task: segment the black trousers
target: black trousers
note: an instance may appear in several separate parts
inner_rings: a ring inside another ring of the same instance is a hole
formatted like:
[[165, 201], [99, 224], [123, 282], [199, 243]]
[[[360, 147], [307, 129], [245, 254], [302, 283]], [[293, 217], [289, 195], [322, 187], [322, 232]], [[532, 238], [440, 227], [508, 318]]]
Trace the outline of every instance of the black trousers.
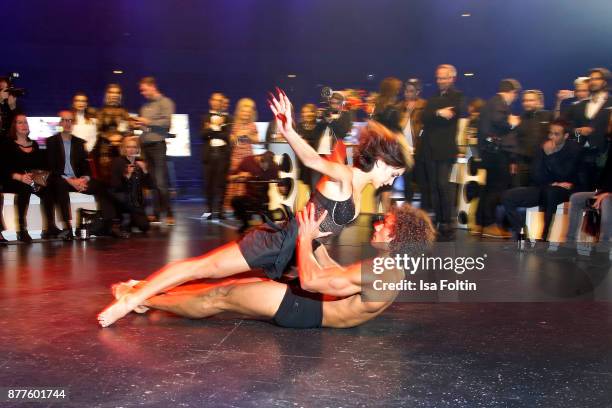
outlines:
[[229, 145], [214, 147], [208, 145], [204, 145], [203, 152], [203, 168], [204, 172], [203, 177], [204, 191], [208, 209], [212, 212], [222, 213], [223, 209], [223, 202], [225, 194], [225, 190], [227, 185], [227, 177], [229, 169], [231, 149]]
[[416, 183], [419, 193], [420, 191], [421, 197], [420, 208], [426, 211], [432, 210], [431, 195], [431, 190], [427, 180], [427, 171], [425, 161], [421, 159], [415, 159], [414, 167], [410, 170], [406, 170], [403, 176], [404, 182], [404, 195], [407, 202], [411, 204], [414, 194], [414, 183]]
[[153, 202], [154, 210], [154, 214], [159, 217], [162, 212], [168, 216], [172, 216], [172, 211], [170, 203], [168, 169], [166, 151], [166, 144], [164, 140], [159, 142], [145, 143], [142, 144], [142, 150], [146, 164], [151, 175], [155, 186], [154, 190], [154, 198]]
[[545, 218], [543, 234], [543, 239], [547, 239], [551, 222], [558, 205], [569, 200], [572, 191], [561, 187], [549, 186], [539, 187], [520, 187], [512, 189], [504, 193], [502, 201], [506, 211], [506, 215], [513, 231], [513, 236], [516, 238], [525, 224], [525, 220], [524, 215], [521, 215], [518, 210], [519, 207], [532, 207], [537, 205], [543, 207], [545, 212]]
[[[62, 220], [66, 228], [71, 225], [71, 210], [69, 192], [77, 192], [63, 177], [54, 177], [50, 179], [51, 185], [56, 202], [60, 209]], [[84, 194], [94, 195], [97, 201], [98, 207], [102, 214], [102, 216], [109, 225], [109, 230], [115, 215], [113, 200], [105, 185], [94, 179], [89, 180], [87, 190], [80, 192]]]
[[141, 205], [136, 205], [130, 202], [128, 194], [123, 192], [114, 192], [112, 195], [118, 213], [121, 218], [121, 230], [130, 230], [133, 226], [144, 232], [148, 231], [150, 225], [144, 207]]
[[234, 210], [234, 214], [236, 218], [242, 222], [243, 226], [247, 226], [249, 222], [253, 215], [262, 212], [267, 213], [268, 209], [268, 203], [260, 199], [254, 197], [248, 196], [239, 196], [232, 199], [231, 204]]
[[476, 217], [477, 224], [483, 226], [488, 226], [494, 224], [496, 220], [495, 214], [497, 205], [501, 204], [502, 194], [512, 186], [512, 177], [510, 173], [510, 157], [509, 153], [502, 150], [491, 147], [481, 149], [481, 166], [487, 171], [486, 182], [481, 191]]
[[454, 198], [451, 193], [451, 184], [449, 180], [451, 170], [453, 164], [453, 160], [426, 160], [426, 176], [429, 187], [432, 207], [436, 216], [436, 222], [440, 224], [449, 224], [451, 221], [451, 215]]
[[[11, 180], [4, 184], [3, 191], [6, 193], [11, 193], [15, 194], [15, 202], [17, 210], [17, 218], [19, 231], [23, 231], [27, 230], [27, 213], [31, 194], [35, 194], [41, 199], [41, 210], [43, 217], [43, 229], [46, 230], [55, 227], [54, 206], [53, 194], [52, 190], [48, 187], [41, 188], [38, 192], [33, 192], [30, 186], [15, 180]], [[0, 214], [3, 209], [3, 201], [4, 197], [0, 193]], [[3, 221], [0, 225], [4, 230]]]

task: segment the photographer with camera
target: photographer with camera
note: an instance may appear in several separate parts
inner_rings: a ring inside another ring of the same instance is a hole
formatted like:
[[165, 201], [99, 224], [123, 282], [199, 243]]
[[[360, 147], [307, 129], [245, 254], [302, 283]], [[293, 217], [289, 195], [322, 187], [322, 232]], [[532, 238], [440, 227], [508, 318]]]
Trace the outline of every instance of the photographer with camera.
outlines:
[[0, 77], [0, 138], [4, 139], [8, 134], [10, 128], [16, 115], [23, 111], [19, 105], [17, 98], [24, 95], [25, 90], [21, 88], [17, 88], [12, 85], [12, 81], [16, 78], [18, 78], [18, 74], [11, 74], [10, 76]]
[[343, 94], [339, 92], [334, 92], [329, 88], [323, 88], [322, 95], [324, 99], [323, 106], [318, 109], [318, 122], [314, 133], [320, 135], [316, 143], [317, 151], [320, 155], [330, 155], [334, 148], [338, 138], [342, 139], [351, 131], [353, 123], [350, 112], [344, 110], [345, 98]]

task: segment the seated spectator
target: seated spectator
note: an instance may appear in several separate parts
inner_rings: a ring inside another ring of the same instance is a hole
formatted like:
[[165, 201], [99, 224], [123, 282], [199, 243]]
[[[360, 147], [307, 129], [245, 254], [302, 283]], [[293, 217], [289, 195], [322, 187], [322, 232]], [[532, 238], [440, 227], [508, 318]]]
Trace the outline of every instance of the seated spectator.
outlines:
[[548, 129], [553, 116], [552, 112], [545, 110], [543, 93], [539, 90], [525, 90], [522, 95], [522, 100], [523, 112], [520, 117], [520, 123], [517, 128], [518, 149], [517, 153], [516, 164], [513, 170], [513, 185], [516, 187], [524, 187], [529, 185], [529, 174], [532, 163], [536, 153], [542, 144], [547, 138]]
[[121, 227], [121, 235], [126, 238], [131, 231], [133, 226], [145, 233], [149, 228], [149, 222], [145, 211], [143, 193], [143, 188], [152, 186], [151, 179], [144, 161], [138, 158], [140, 154], [140, 149], [139, 138], [135, 136], [127, 136], [122, 141], [120, 151], [121, 155], [113, 160], [112, 167], [112, 171], [111, 192], [122, 218]]
[[96, 235], [110, 234], [114, 212], [111, 199], [109, 194], [100, 182], [91, 178], [91, 173], [84, 140], [72, 135], [72, 130], [74, 115], [71, 111], [66, 110], [59, 113], [62, 132], [47, 139], [47, 159], [51, 173], [50, 179], [54, 192], [56, 202], [59, 206], [64, 228], [60, 234], [61, 238], [68, 240], [73, 238], [69, 192], [77, 192], [94, 195], [105, 221], [103, 231], [98, 231]]
[[542, 236], [543, 240], [547, 239], [552, 218], [556, 211], [558, 205], [568, 200], [576, 184], [576, 176], [580, 158], [580, 146], [572, 140], [568, 140], [569, 134], [567, 121], [559, 120], [554, 120], [550, 126], [548, 139], [537, 152], [532, 169], [532, 186], [515, 188], [505, 192], [502, 199], [508, 219], [512, 227], [512, 237], [517, 240], [521, 231], [525, 224], [525, 220], [518, 212], [518, 207], [530, 207], [538, 205], [544, 207], [545, 213], [544, 229]]
[[44, 229], [41, 238], [53, 238], [61, 231], [55, 226], [53, 199], [52, 194], [49, 188], [35, 182], [34, 172], [38, 170], [46, 170], [46, 160], [36, 141], [32, 140], [28, 137], [29, 133], [27, 118], [24, 114], [17, 114], [9, 131], [9, 138], [3, 142], [1, 149], [4, 172], [4, 192], [14, 193], [16, 197], [18, 226], [17, 239], [28, 244], [33, 241], [28, 232], [26, 218], [31, 194], [33, 193], [39, 196], [41, 200], [41, 210], [43, 217]]
[[94, 172], [93, 177], [107, 188], [109, 188], [111, 184], [112, 174], [112, 166], [114, 159], [120, 156], [120, 148], [124, 136], [120, 133], [116, 131], [112, 132], [100, 133], [91, 154]]
[[86, 151], [91, 152], [95, 145], [97, 137], [97, 124], [96, 111], [88, 106], [88, 98], [86, 94], [82, 92], [78, 92], [73, 96], [72, 106], [72, 110], [75, 117], [75, 122], [73, 125], [73, 134], [78, 137], [86, 141]]
[[235, 174], [231, 175], [229, 179], [247, 181], [261, 181], [264, 183], [246, 183], [246, 195], [234, 197], [231, 203], [235, 213], [236, 218], [242, 222], [239, 232], [243, 232], [248, 228], [250, 219], [254, 213], [266, 213], [268, 209], [268, 190], [269, 184], [264, 182], [278, 178], [279, 167], [274, 160], [273, 152], [267, 151], [259, 155], [252, 155], [244, 158], [236, 170]]
[[599, 242], [604, 248], [609, 246], [612, 239], [612, 146], [609, 149], [606, 163], [595, 191], [574, 193], [570, 198], [570, 221], [566, 241], [571, 244], [577, 240], [577, 231], [581, 224], [583, 212], [586, 209], [588, 200], [593, 200], [593, 207], [600, 210], [601, 218]]

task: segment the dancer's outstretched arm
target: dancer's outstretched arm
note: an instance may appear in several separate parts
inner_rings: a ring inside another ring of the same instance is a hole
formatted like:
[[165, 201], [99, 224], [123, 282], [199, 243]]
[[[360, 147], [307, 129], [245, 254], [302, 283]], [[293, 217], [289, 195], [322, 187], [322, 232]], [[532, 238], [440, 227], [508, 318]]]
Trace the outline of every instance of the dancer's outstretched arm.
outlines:
[[326, 233], [321, 233], [319, 229], [321, 223], [328, 213], [324, 212], [319, 219], [315, 219], [315, 213], [314, 206], [310, 204], [296, 216], [300, 225], [299, 229], [298, 248], [298, 272], [301, 286], [305, 290], [338, 297], [344, 297], [353, 295], [361, 292], [361, 264], [357, 263], [345, 268], [337, 265], [328, 267], [324, 267], [318, 262], [314, 255], [312, 247], [312, 240], [326, 235]]
[[349, 166], [322, 158], [293, 128], [293, 120], [291, 112], [291, 103], [289, 99], [280, 89], [277, 97], [271, 96], [270, 107], [276, 119], [276, 124], [277, 128], [291, 146], [300, 160], [302, 161], [305, 166], [342, 183], [351, 183], [352, 179], [352, 172]]

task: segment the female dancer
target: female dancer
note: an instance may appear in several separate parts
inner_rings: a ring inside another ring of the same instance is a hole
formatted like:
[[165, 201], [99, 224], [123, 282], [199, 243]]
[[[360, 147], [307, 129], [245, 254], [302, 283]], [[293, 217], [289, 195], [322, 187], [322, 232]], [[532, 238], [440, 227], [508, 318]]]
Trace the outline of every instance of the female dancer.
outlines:
[[[361, 192], [371, 182], [375, 188], [392, 184], [395, 178], [403, 174], [405, 167], [405, 159], [397, 139], [387, 128], [375, 122], [369, 123], [361, 132], [359, 145], [354, 150], [353, 167], [323, 159], [294, 129], [289, 98], [279, 89], [278, 99], [272, 96], [270, 106], [277, 119], [277, 127], [292, 147], [301, 161], [310, 168], [323, 174], [326, 178], [319, 182], [317, 189], [310, 199], [314, 206], [317, 217], [321, 217], [325, 210], [329, 214], [320, 225], [322, 237], [338, 233], [359, 214]], [[293, 218], [280, 227], [263, 226], [248, 233], [238, 242], [232, 242], [201, 256], [169, 264], [150, 276], [140, 288], [119, 298], [98, 315], [99, 324], [105, 328], [143, 304], [148, 298], [191, 280], [210, 278], [223, 278], [261, 267], [269, 278], [278, 279], [284, 272], [295, 252], [298, 228], [297, 221]], [[334, 265], [324, 246], [316, 243], [315, 256], [321, 265]]]

